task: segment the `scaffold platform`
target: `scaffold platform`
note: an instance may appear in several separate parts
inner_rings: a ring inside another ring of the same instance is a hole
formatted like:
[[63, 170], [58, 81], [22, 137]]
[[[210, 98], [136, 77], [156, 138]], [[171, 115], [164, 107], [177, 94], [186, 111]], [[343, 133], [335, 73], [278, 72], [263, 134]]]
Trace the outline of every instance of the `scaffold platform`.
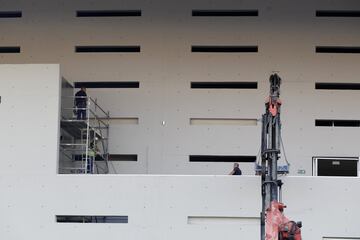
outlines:
[[[86, 107], [82, 108], [79, 108], [75, 105], [75, 99], [80, 97], [68, 96], [62, 96], [63, 100], [62, 100], [61, 117], [60, 126], [61, 132], [60, 147], [59, 170], [59, 174], [107, 174], [109, 171], [108, 159], [109, 123], [110, 116], [109, 112], [104, 111], [95, 100], [88, 96], [79, 98], [85, 98], [86, 103]], [[79, 119], [78, 110], [85, 111], [85, 118]]]

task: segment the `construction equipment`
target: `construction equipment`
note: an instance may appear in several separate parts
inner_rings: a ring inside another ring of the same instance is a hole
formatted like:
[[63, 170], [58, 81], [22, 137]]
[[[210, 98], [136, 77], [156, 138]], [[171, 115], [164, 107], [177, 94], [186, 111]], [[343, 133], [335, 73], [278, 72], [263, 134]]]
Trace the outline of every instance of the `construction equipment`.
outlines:
[[282, 103], [279, 97], [280, 95], [280, 90], [281, 78], [276, 74], [272, 74], [270, 77], [270, 95], [265, 104], [266, 109], [265, 114], [262, 115], [262, 131], [261, 154], [261, 167], [262, 189], [262, 202], [261, 225], [261, 240], [301, 240], [301, 222], [296, 223], [287, 219], [283, 214], [283, 211], [286, 206], [281, 202], [281, 193], [282, 181], [278, 179], [278, 174], [281, 174], [278, 168], [278, 161], [280, 157], [281, 135], [280, 109]]

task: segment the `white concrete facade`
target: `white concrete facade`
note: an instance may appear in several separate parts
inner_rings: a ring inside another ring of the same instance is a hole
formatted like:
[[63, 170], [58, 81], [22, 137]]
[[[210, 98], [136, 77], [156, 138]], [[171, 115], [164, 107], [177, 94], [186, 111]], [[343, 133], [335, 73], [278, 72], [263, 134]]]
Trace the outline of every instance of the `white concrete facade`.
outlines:
[[[360, 119], [358, 108], [359, 91], [333, 91], [315, 90], [315, 82], [359, 82], [360, 54], [315, 54], [315, 45], [356, 46], [360, 43], [359, 18], [315, 18], [315, 10], [360, 10], [359, 0], [336, 1], [326, 0], [315, 1], [305, 0], [300, 4], [285, 0], [277, 1], [211, 1], [207, 0], [191, 1], [86, 1], [19, 1], [7, 0], [1, 2], [1, 10], [22, 10], [23, 18], [0, 19], [0, 28], [7, 30], [0, 40], [0, 46], [21, 46], [21, 54], [1, 54], [0, 63], [61, 63], [63, 76], [70, 81], [140, 81], [140, 89], [89, 89], [89, 94], [94, 97], [115, 117], [139, 117], [139, 124], [124, 124], [115, 121], [111, 127], [110, 152], [114, 154], [138, 154], [138, 161], [115, 162], [117, 173], [188, 174], [226, 174], [231, 167], [231, 163], [189, 163], [189, 155], [213, 155], [257, 155], [260, 143], [260, 125], [254, 126], [220, 125], [190, 126], [189, 118], [243, 118], [258, 119], [264, 111], [264, 99], [268, 92], [268, 77], [273, 70], [279, 71], [283, 81], [281, 96], [283, 103], [283, 137], [288, 158], [291, 163], [291, 175], [298, 175], [299, 170], [303, 175], [312, 175], [312, 156], [359, 157], [359, 128], [318, 128], [313, 125], [317, 118]], [[258, 81], [258, 89], [242, 90], [198, 90], [189, 88], [192, 81]], [[191, 45], [258, 45], [259, 53], [191, 53]], [[98, 18], [76, 18], [76, 10], [100, 10], [113, 9], [138, 9], [142, 11], [142, 17]], [[259, 17], [191, 17], [192, 9], [258, 9]], [[74, 52], [76, 45], [141, 45], [141, 53], [101, 53], [87, 54]], [[253, 175], [253, 164], [243, 162], [241, 166], [245, 174]]]
[[[21, 46], [21, 53], [0, 54], [0, 150], [2, 154], [0, 166], [0, 238], [8, 240], [31, 239], [124, 239], [128, 240], [227, 239], [259, 239], [259, 218], [261, 206], [260, 179], [254, 175], [253, 163], [239, 163], [245, 176], [237, 177], [225, 176], [231, 169], [232, 163], [189, 163], [189, 155], [258, 155], [261, 125], [190, 125], [190, 118], [206, 118], [259, 119], [264, 110], [264, 100], [268, 93], [268, 76], [277, 70], [284, 81], [281, 87], [283, 136], [287, 157], [291, 164], [290, 176], [284, 178], [283, 200], [289, 206], [285, 213], [294, 220], [303, 220], [303, 239], [360, 239], [358, 223], [360, 195], [358, 178], [312, 177], [312, 157], [359, 157], [360, 128], [321, 128], [314, 125], [315, 119], [347, 119], [360, 120], [359, 102], [360, 91], [315, 90], [315, 82], [360, 83], [360, 54], [315, 54], [315, 46], [360, 46], [360, 18], [315, 18], [315, 10], [360, 10], [359, 0], [276, 1], [256, 0], [198, 0], [194, 1], [154, 0], [99, 1], [83, 0], [70, 1], [60, 0], [1, 0], [0, 11], [22, 10], [22, 18], [0, 18], [0, 46]], [[60, 85], [61, 75], [72, 82], [93, 81], [140, 81], [140, 88], [128, 89], [88, 89], [88, 93], [116, 118], [138, 117], [138, 124], [114, 120], [111, 125], [110, 154], [138, 154], [138, 161], [114, 162], [115, 170], [110, 168], [114, 174], [93, 176], [57, 174], [58, 164]], [[56, 223], [55, 215], [125, 215], [129, 217], [129, 224], [94, 224]], [[258, 89], [222, 90], [190, 89], [191, 81], [258, 81]], [[141, 9], [142, 17], [116, 18], [76, 18], [76, 10]], [[259, 53], [191, 53], [191, 45], [258, 45]], [[192, 9], [258, 9], [259, 17], [191, 17]], [[77, 45], [140, 45], [141, 53], [74, 53]]]
[[[184, 239], [259, 239], [259, 216], [261, 207], [260, 178], [255, 176], [244, 176], [238, 177], [214, 175], [195, 176], [191, 175], [60, 175], [56, 174], [57, 166], [59, 134], [60, 71], [58, 65], [0, 65], [0, 86], [2, 99], [0, 132], [2, 133], [1, 144], [2, 158], [0, 172], [0, 211], [2, 215], [0, 222], [0, 234], [3, 239], [15, 240], [22, 239], [100, 239], [147, 239], [151, 240]], [[290, 218], [303, 221], [303, 239], [358, 239], [360, 235], [357, 219], [360, 213], [358, 205], [360, 198], [358, 191], [360, 182], [358, 178], [310, 177], [285, 177], [283, 199], [289, 208], [285, 211]], [[129, 219], [128, 224], [70, 223], [56, 223], [55, 215], [126, 215]]]

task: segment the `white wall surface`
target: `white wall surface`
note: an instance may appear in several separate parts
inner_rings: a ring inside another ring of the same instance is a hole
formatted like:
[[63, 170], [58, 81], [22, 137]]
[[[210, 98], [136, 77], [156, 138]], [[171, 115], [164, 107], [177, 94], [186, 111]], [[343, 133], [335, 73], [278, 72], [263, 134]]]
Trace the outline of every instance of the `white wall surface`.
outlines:
[[[188, 163], [188, 154], [257, 154], [260, 142], [260, 127], [212, 126], [189, 126], [189, 117], [259, 118], [263, 110], [263, 102], [268, 90], [268, 77], [272, 70], [279, 70], [282, 77], [283, 133], [287, 156], [292, 164], [291, 174], [296, 175], [298, 169], [305, 169], [307, 175], [311, 175], [311, 161], [313, 156], [359, 156], [358, 139], [360, 128], [314, 128], [314, 118], [360, 119], [358, 91], [318, 91], [314, 89], [314, 82], [359, 82], [360, 55], [328, 54], [314, 54], [315, 45], [360, 45], [359, 18], [338, 19], [314, 18], [316, 9], [360, 9], [360, 1], [304, 0], [301, 4], [286, 0], [272, 1], [259, 0], [245, 1], [224, 0], [174, 1], [157, 0], [153, 1], [64, 1], [2, 0], [1, 10], [23, 10], [23, 19], [0, 19], [0, 46], [20, 45], [22, 50], [21, 54], [0, 54], [0, 63], [61, 63], [64, 77], [73, 81], [140, 81], [140, 89], [90, 90], [89, 94], [98, 98], [114, 117], [139, 116], [139, 125], [112, 125], [111, 130], [111, 153], [134, 153], [139, 155], [138, 161], [118, 164], [117, 173], [226, 174], [232, 164], [214, 163]], [[99, 176], [57, 176], [58, 110], [59, 66], [0, 66], [0, 88], [2, 99], [0, 106], [0, 149], [2, 154], [0, 172], [0, 238], [13, 240], [24, 239], [139, 239], [258, 239], [258, 226], [237, 224], [187, 225], [187, 216], [258, 217], [260, 210], [260, 181], [257, 177], [201, 176], [155, 176], [121, 175]], [[284, 188], [284, 202], [290, 207], [285, 211], [290, 218], [303, 221], [304, 239], [341, 238], [360, 238], [358, 223], [359, 209], [359, 178], [322, 178], [286, 177]], [[129, 216], [129, 224], [55, 224], [55, 214], [116, 214]], [[197, 44], [242, 45], [259, 44], [259, 54], [199, 54], [190, 52], [190, 47]], [[75, 11], [81, 9], [141, 9], [144, 16], [137, 18], [75, 19]], [[258, 90], [190, 90], [190, 81], [259, 81]], [[256, 18], [191, 18], [191, 9], [207, 9], [259, 9], [260, 16]], [[74, 45], [109, 45], [141, 44], [141, 53], [129, 54], [74, 54]], [[245, 174], [253, 174], [252, 165], [241, 164]]]
[[[3, 215], [0, 221], [0, 233], [3, 238], [12, 240], [19, 239], [77, 239], [82, 238], [91, 240], [100, 238], [111, 239], [152, 239], [156, 240], [179, 239], [235, 239], [259, 239], [259, 213], [261, 209], [260, 178], [256, 177], [208, 176], [148, 175], [95, 175], [91, 176], [49, 175], [28, 175], [2, 175], [0, 185], [2, 196], [0, 203], [0, 209]], [[357, 219], [359, 212], [358, 203], [360, 199], [357, 193], [359, 179], [336, 179], [317, 177], [286, 177], [284, 188], [284, 200], [288, 207], [285, 214], [292, 219], [303, 221], [303, 238], [317, 240], [325, 236], [342, 237], [360, 237]], [[129, 217], [129, 224], [73, 223], [55, 223], [55, 215], [125, 215]], [[188, 224], [188, 216], [211, 217], [206, 221]], [[220, 218], [231, 218], [224, 221]]]
[[[219, 239], [231, 239], [235, 236], [240, 238], [257, 239], [259, 235], [259, 225], [255, 222], [239, 224], [228, 223], [222, 224], [187, 224], [187, 216], [253, 217], [259, 217], [260, 199], [259, 191], [252, 185], [260, 183], [258, 178], [233, 178], [225, 176], [218, 177], [212, 176], [162, 176], [144, 175], [72, 176], [37, 177], [16, 179], [10, 177], [3, 179], [1, 188], [5, 191], [1, 203], [1, 210], [7, 217], [0, 221], [1, 235], [7, 239], [23, 239], [27, 238], [48, 239], [97, 239], [101, 238], [110, 239], [168, 239]], [[55, 214], [62, 215], [129, 215], [129, 224], [101, 224], [55, 223]], [[242, 197], [246, 195], [252, 197]]]
[[[256, 176], [178, 175], [56, 175], [58, 157], [60, 77], [58, 65], [0, 65], [0, 88], [2, 99], [0, 106], [1, 121], [0, 128], [1, 136], [0, 149], [2, 153], [0, 173], [0, 233], [1, 239], [11, 240], [32, 239], [44, 240], [51, 239], [89, 239], [159, 240], [206, 239], [212, 240], [225, 239], [259, 239], [259, 216], [261, 207], [260, 178]], [[303, 239], [322, 239], [323, 237], [350, 238], [360, 237], [358, 222], [360, 196], [358, 192], [360, 183], [359, 178], [285, 177], [283, 200], [288, 206], [286, 213], [291, 219], [303, 221]], [[55, 215], [125, 215], [129, 217], [129, 224], [65, 223], [56, 223]]]
[[356, 227], [360, 210], [357, 203], [360, 199], [358, 192], [360, 185], [359, 178], [325, 177], [284, 177], [283, 201], [289, 207], [286, 210], [286, 215], [297, 220], [303, 220], [303, 228], [302, 230], [304, 239], [322, 239], [322, 237], [355, 238], [360, 238], [360, 229]]
[[[34, 0], [2, 0], [0, 10], [22, 10], [23, 18], [0, 19], [0, 28], [6, 30], [0, 39], [0, 46], [21, 46], [21, 54], [0, 54], [0, 63], [60, 63], [64, 77], [71, 81], [140, 81], [140, 89], [113, 89], [89, 90], [90, 95], [97, 98], [113, 117], [139, 117], [139, 124], [112, 124], [111, 129], [110, 152], [114, 154], [138, 154], [138, 161], [115, 163], [117, 173], [192, 174], [225, 174], [231, 169], [231, 163], [189, 163], [188, 156], [192, 154], [257, 155], [260, 144], [260, 126], [189, 126], [190, 117], [259, 118], [264, 111], [264, 100], [268, 93], [268, 77], [272, 71], [277, 70], [283, 79], [281, 97], [283, 101], [283, 138], [289, 159], [292, 164], [291, 175], [297, 175], [297, 170], [305, 170], [307, 175], [311, 175], [312, 156], [358, 156], [360, 128], [314, 128], [314, 118], [360, 119], [358, 108], [359, 91], [323, 91], [314, 89], [314, 82], [359, 82], [360, 70], [360, 54], [315, 54], [315, 45], [333, 45], [358, 46], [360, 41], [359, 18], [315, 18], [315, 10], [360, 10], [360, 2], [356, 0], [335, 1], [331, 0], [304, 0], [300, 4], [285, 0], [274, 1], [256, 0], [237, 1], [233, 0], [216, 1], [204, 0], [191, 1], [159, 0], [118, 1], [110, 0], [98, 1], [82, 0], [72, 1], [56, 0], [52, 1]], [[258, 81], [258, 90], [190, 90], [190, 81]], [[202, 54], [190, 52], [191, 45], [211, 45], [259, 45], [259, 53]], [[74, 52], [75, 45], [141, 45], [141, 53], [79, 54]], [[142, 9], [142, 17], [118, 18], [76, 18], [76, 10], [98, 10], [116, 9]], [[191, 17], [191, 9], [259, 9], [259, 17]], [[241, 164], [244, 174], [253, 174], [253, 164]]]
[[25, 65], [0, 65], [0, 94], [1, 98], [0, 111], [0, 152], [2, 152], [0, 174], [13, 174], [17, 175], [30, 174], [56, 174], [58, 154], [59, 131], [60, 91], [60, 70], [59, 65], [53, 64], [42, 65], [36, 64], [29, 64]]

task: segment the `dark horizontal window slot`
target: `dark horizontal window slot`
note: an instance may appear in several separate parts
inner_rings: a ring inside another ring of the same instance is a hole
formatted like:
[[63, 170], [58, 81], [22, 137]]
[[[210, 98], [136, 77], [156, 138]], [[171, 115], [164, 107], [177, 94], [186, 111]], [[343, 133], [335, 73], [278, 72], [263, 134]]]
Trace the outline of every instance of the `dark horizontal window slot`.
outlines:
[[213, 52], [216, 53], [228, 53], [247, 52], [258, 52], [258, 46], [192, 46], [192, 52], [209, 53]]
[[325, 127], [329, 127], [333, 126], [333, 121], [331, 120], [315, 120], [315, 126]]
[[109, 216], [91, 215], [57, 215], [55, 220], [59, 223], [128, 223], [128, 216]]
[[0, 53], [20, 53], [20, 47], [0, 47]]
[[136, 154], [110, 154], [109, 156], [109, 160], [112, 161], [137, 161], [138, 157]]
[[360, 127], [360, 120], [341, 120], [323, 119], [319, 119], [315, 120], [315, 126], [322, 127]]
[[360, 127], [360, 120], [335, 120], [334, 123], [334, 127]]
[[22, 16], [22, 12], [20, 11], [0, 11], [0, 18], [21, 18]]
[[191, 88], [196, 89], [257, 89], [257, 82], [191, 82]]
[[80, 10], [78, 11], [77, 12], [77, 17], [132, 17], [141, 16], [142, 13], [141, 10]]
[[315, 89], [328, 90], [360, 90], [360, 83], [315, 83]]
[[75, 82], [74, 84], [75, 88], [79, 88], [83, 87], [88, 88], [139, 88], [140, 84], [139, 82], [126, 82], [122, 81], [120, 82]]
[[233, 156], [215, 155], [190, 155], [189, 157], [189, 161], [192, 162], [255, 162], [256, 160], [256, 156]]
[[[84, 161], [85, 157], [83, 154], [74, 154], [73, 156], [73, 160], [76, 161]], [[104, 159], [102, 155], [100, 155], [96, 154], [95, 159], [95, 161], [104, 161]]]
[[77, 46], [76, 45], [75, 50], [77, 53], [110, 53], [129, 52], [140, 52], [140, 46]]
[[192, 12], [192, 16], [201, 17], [229, 17], [248, 16], [258, 16], [258, 10], [193, 10]]
[[319, 17], [360, 17], [360, 11], [358, 10], [317, 10], [316, 12], [316, 16]]
[[360, 47], [356, 46], [317, 46], [316, 48], [316, 52], [319, 53], [360, 53]]
[[138, 88], [140, 87], [140, 83], [138, 82], [75, 82], [75, 88], [79, 88], [83, 87], [88, 88]]

